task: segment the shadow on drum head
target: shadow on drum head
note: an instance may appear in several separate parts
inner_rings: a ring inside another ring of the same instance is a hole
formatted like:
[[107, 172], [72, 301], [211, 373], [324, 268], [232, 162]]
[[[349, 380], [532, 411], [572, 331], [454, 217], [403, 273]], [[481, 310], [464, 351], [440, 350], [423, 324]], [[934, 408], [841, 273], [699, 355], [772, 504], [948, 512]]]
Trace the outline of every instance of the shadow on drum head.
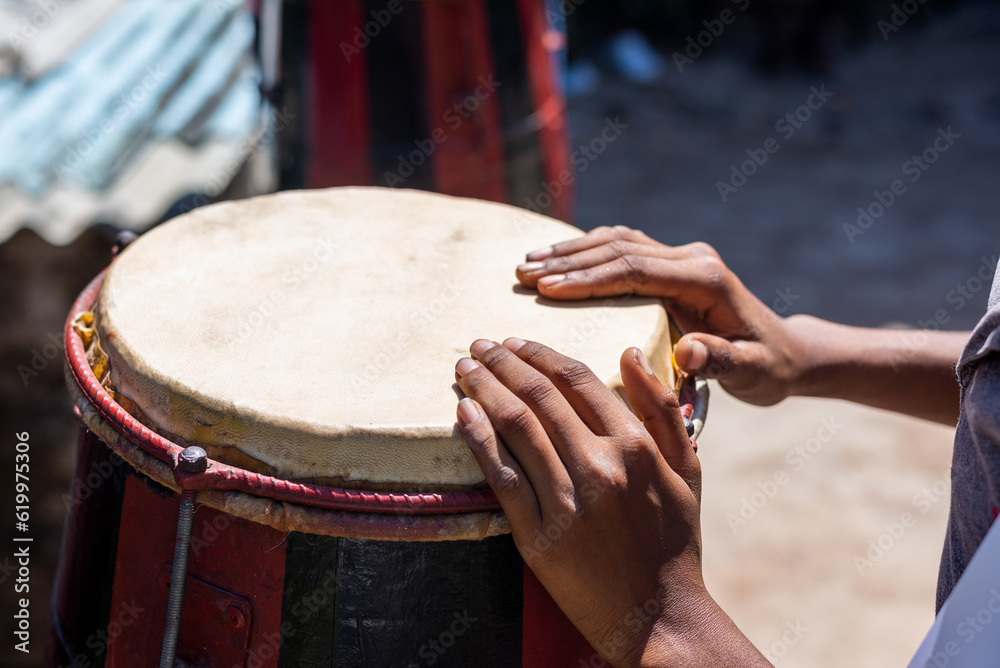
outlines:
[[517, 283], [512, 285], [512, 292], [519, 295], [534, 296], [536, 303], [545, 306], [561, 308], [593, 308], [595, 303], [599, 300], [603, 303], [609, 300], [617, 300], [613, 305], [616, 308], [627, 308], [648, 305], [657, 301], [654, 297], [646, 297], [633, 294], [626, 294], [615, 297], [599, 297], [583, 300], [554, 300], [540, 295], [535, 288], [527, 288]]

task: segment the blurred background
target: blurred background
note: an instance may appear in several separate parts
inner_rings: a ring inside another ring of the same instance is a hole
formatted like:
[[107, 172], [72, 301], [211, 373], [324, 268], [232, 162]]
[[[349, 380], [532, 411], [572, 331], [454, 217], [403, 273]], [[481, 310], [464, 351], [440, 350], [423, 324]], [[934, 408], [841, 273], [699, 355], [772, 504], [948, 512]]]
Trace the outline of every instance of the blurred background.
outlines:
[[[996, 196], [1000, 165], [1000, 6], [968, 1], [685, 0], [413, 0], [244, 2], [224, 0], [0, 0], [0, 463], [4, 498], [11, 499], [14, 432], [29, 431], [32, 455], [32, 652], [28, 656], [0, 646], [3, 665], [41, 666], [51, 590], [78, 430], [62, 377], [61, 328], [74, 296], [108, 263], [118, 230], [142, 231], [199, 205], [290, 188], [361, 184], [415, 187], [509, 202], [567, 220], [583, 229], [620, 223], [639, 228], [667, 244], [709, 241], [756, 295], [783, 315], [807, 313], [854, 325], [969, 330], [983, 313], [1000, 245]], [[946, 517], [952, 430], [838, 402], [796, 399], [766, 410], [740, 404], [716, 387], [702, 444], [706, 578], [710, 589], [749, 637], [779, 666], [905, 666], [933, 618], [934, 588]], [[12, 502], [0, 514], [0, 607], [13, 610]], [[902, 536], [878, 542], [907, 511], [917, 520]]]

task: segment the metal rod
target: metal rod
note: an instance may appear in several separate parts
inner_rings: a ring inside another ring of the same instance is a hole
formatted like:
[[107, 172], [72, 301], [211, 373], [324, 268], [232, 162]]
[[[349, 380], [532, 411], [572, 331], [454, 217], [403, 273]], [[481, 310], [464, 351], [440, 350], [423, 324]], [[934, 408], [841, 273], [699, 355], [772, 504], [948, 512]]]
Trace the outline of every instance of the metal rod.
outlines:
[[[184, 592], [188, 568], [188, 562], [196, 495], [196, 490], [186, 489], [182, 491], [177, 527], [173, 565], [171, 574], [166, 623], [159, 668], [174, 668], [179, 634]], [[204, 472], [207, 467], [207, 453], [197, 445], [183, 449], [178, 458], [177, 467], [179, 472], [186, 474], [195, 474]]]
[[174, 668], [187, 570], [196, 492], [187, 490], [182, 493], [170, 586], [166, 623], [160, 661], [160, 668]]

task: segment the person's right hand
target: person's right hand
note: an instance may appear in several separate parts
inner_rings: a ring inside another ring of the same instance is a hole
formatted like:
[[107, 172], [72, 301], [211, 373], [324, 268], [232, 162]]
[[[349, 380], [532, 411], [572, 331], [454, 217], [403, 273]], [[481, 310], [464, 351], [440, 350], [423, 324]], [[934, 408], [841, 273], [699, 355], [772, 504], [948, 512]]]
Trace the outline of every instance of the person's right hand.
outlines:
[[683, 371], [718, 380], [729, 393], [749, 403], [764, 405], [775, 404], [791, 394], [798, 371], [796, 343], [785, 320], [756, 298], [723, 262], [713, 247], [700, 242], [674, 248], [660, 243], [641, 232], [622, 226], [597, 228], [582, 237], [528, 253], [527, 262], [517, 267], [517, 277], [523, 286], [537, 289], [542, 296], [562, 301], [631, 294], [663, 298], [675, 323], [687, 333], [675, 347], [675, 361]]

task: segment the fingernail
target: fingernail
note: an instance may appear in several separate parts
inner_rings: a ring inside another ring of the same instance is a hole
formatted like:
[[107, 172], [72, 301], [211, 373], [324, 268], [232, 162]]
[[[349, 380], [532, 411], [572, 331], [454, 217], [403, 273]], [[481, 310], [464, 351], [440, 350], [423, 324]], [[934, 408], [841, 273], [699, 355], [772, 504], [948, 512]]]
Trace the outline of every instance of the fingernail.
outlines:
[[503, 346], [512, 352], [517, 352], [520, 348], [524, 346], [526, 342], [520, 338], [514, 337], [510, 337], [503, 341]]
[[470, 347], [470, 351], [475, 357], [479, 357], [488, 350], [494, 347], [496, 344], [491, 341], [484, 339], [478, 339]]
[[563, 274], [554, 274], [556, 275], [551, 275], [540, 278], [537, 284], [544, 287], [550, 287], [562, 281], [567, 277]]
[[643, 371], [649, 375], [653, 376], [654, 374], [649, 364], [647, 359], [641, 350], [637, 349], [636, 358], [637, 363]]
[[457, 411], [459, 418], [464, 425], [468, 425], [473, 423], [480, 419], [482, 415], [476, 404], [470, 398], [463, 398], [459, 401]]
[[543, 248], [527, 253], [526, 258], [531, 261], [538, 261], [543, 260], [551, 256], [553, 252], [553, 246], [548, 246]]
[[707, 362], [709, 353], [707, 347], [700, 341], [692, 339], [690, 345], [690, 356], [685, 368], [690, 371], [694, 371], [700, 369]]
[[527, 262], [520, 265], [517, 268], [520, 272], [525, 273], [530, 273], [538, 271], [544, 268], [545, 263], [540, 261], [534, 261], [532, 262]]
[[463, 377], [468, 373], [475, 369], [478, 365], [474, 360], [464, 357], [457, 362], [456, 371], [459, 377]]

